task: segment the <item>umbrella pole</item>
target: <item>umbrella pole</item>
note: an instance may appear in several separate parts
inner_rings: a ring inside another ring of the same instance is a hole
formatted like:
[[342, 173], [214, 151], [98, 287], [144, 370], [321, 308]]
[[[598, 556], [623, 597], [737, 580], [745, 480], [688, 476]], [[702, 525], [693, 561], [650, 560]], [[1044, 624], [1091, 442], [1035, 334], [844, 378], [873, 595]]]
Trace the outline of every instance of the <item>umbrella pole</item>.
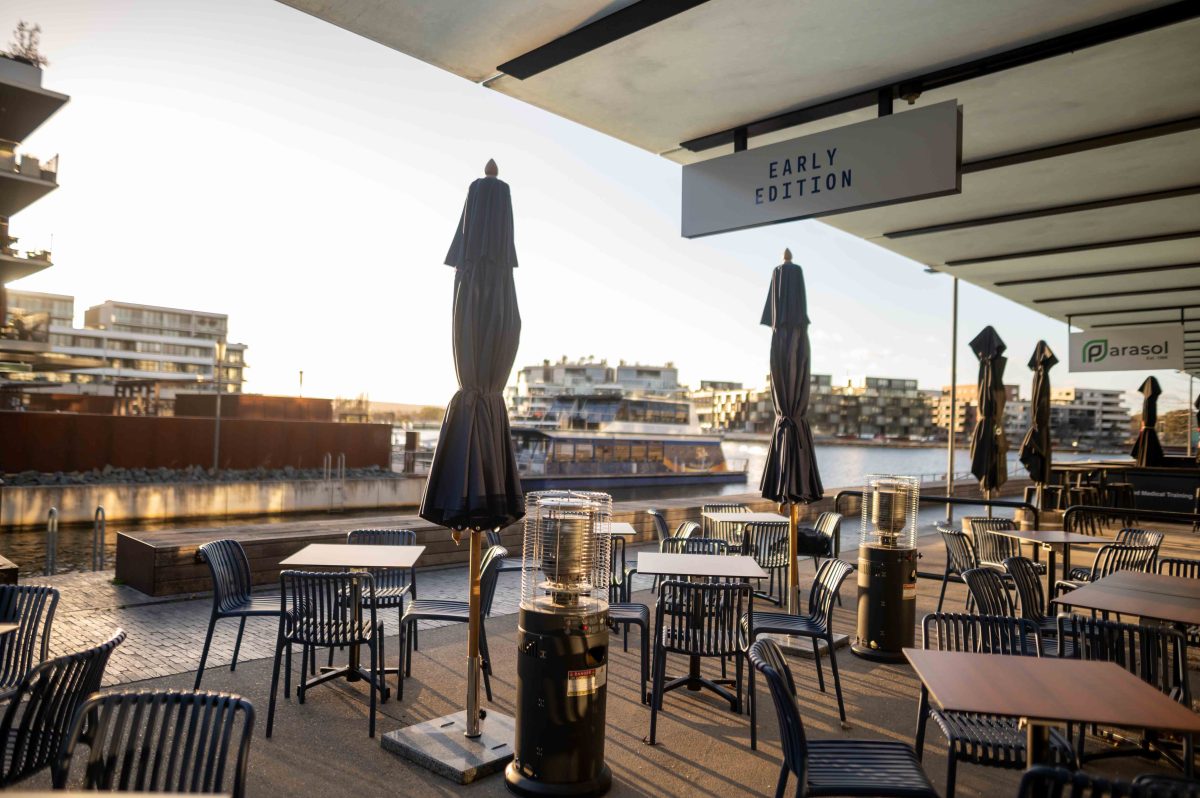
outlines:
[[789, 555], [787, 612], [791, 614], [798, 614], [798, 533], [799, 505], [791, 502], [789, 514], [789, 540], [788, 545]]
[[466, 727], [465, 736], [471, 738], [480, 737], [479, 683], [481, 666], [479, 646], [480, 632], [481, 598], [480, 575], [482, 551], [482, 532], [478, 530], [470, 530], [469, 575], [469, 619], [468, 642]]

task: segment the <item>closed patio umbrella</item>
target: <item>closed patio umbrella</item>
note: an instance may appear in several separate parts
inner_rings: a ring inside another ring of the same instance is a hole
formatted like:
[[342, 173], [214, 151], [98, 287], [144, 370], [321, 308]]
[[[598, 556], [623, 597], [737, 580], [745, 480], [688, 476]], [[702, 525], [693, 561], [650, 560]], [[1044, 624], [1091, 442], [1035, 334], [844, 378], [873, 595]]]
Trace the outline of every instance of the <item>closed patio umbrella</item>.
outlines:
[[1157, 421], [1157, 400], [1162, 391], [1156, 378], [1148, 377], [1138, 389], [1143, 396], [1141, 428], [1130, 454], [1140, 466], [1161, 466], [1164, 461], [1164, 455], [1155, 429]]
[[1050, 481], [1052, 460], [1051, 441], [1051, 413], [1050, 402], [1051, 388], [1049, 370], [1059, 362], [1047, 343], [1042, 339], [1036, 346], [1028, 365], [1034, 372], [1030, 412], [1030, 426], [1023, 440], [1018, 456], [1037, 486], [1037, 507], [1042, 510], [1043, 492], [1044, 486]]
[[979, 370], [977, 388], [978, 417], [971, 441], [971, 472], [978, 480], [986, 498], [990, 499], [993, 491], [1001, 487], [1007, 480], [1007, 462], [1006, 457], [1008, 446], [1003, 424], [1004, 393], [1003, 376], [1007, 360], [1003, 355], [1006, 346], [994, 329], [989, 324], [969, 343], [979, 362]]
[[802, 268], [793, 263], [790, 250], [784, 250], [784, 263], [775, 268], [761, 323], [772, 328], [770, 359], [770, 379], [776, 416], [760, 486], [762, 497], [789, 506], [789, 577], [788, 610], [795, 613], [798, 578], [796, 565], [798, 506], [822, 498], [823, 491], [807, 416], [809, 402], [811, 361], [809, 348], [806, 291]]
[[499, 529], [524, 517], [522, 490], [502, 391], [515, 361], [521, 326], [513, 274], [517, 261], [514, 243], [510, 187], [498, 178], [496, 164], [489, 160], [483, 177], [472, 182], [445, 264], [454, 267], [453, 341], [455, 365], [460, 386], [447, 407], [421, 503], [420, 517], [453, 530], [456, 541], [463, 530], [470, 530], [467, 737], [480, 734], [478, 709], [481, 539], [485, 530]]

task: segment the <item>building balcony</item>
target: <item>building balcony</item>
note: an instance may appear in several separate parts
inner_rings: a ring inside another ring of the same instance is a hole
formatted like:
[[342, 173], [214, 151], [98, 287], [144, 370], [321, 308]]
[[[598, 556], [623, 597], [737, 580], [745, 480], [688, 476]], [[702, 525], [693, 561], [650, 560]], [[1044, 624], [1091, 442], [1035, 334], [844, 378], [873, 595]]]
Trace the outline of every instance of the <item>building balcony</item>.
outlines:
[[69, 100], [69, 96], [42, 88], [42, 71], [38, 66], [0, 54], [0, 130], [0, 139], [10, 142], [20, 142], [24, 140]]
[[26, 154], [18, 155], [10, 142], [0, 141], [0, 217], [11, 217], [57, 188], [58, 155], [45, 162]]
[[44, 250], [26, 252], [22, 255], [12, 245], [16, 240], [10, 238], [7, 245], [0, 244], [0, 286], [8, 283], [34, 274], [49, 268], [52, 264], [49, 252]]

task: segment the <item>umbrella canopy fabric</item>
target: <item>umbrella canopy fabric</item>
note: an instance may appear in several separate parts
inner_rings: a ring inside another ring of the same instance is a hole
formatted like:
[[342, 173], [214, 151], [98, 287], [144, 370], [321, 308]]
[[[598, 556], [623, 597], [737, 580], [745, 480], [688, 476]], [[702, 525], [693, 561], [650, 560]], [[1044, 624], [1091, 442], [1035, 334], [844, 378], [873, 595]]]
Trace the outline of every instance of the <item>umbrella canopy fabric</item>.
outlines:
[[[455, 268], [453, 319], [453, 341], [455, 364], [460, 387], [447, 408], [420, 508], [421, 518], [452, 529], [494, 529], [513, 523], [524, 516], [523, 495], [502, 391], [513, 366], [519, 341], [521, 323], [512, 270], [517, 267], [510, 186], [492, 175], [472, 182], [461, 218], [445, 262]], [[494, 164], [489, 163], [488, 174], [494, 175]]]
[[1031, 424], [1023, 440], [1019, 453], [1019, 459], [1026, 468], [1034, 482], [1043, 485], [1050, 481], [1051, 473], [1051, 388], [1049, 370], [1058, 363], [1058, 359], [1044, 340], [1039, 340], [1028, 364], [1034, 374], [1032, 387]]
[[779, 503], [809, 503], [822, 497], [823, 489], [816, 460], [811, 430], [806, 416], [809, 404], [811, 363], [808, 334], [809, 318], [807, 312], [805, 281], [801, 267], [791, 262], [791, 251], [785, 251], [783, 263], [775, 268], [761, 323], [771, 327], [770, 376], [776, 418], [760, 485], [763, 497]]
[[1140, 466], [1161, 466], [1164, 461], [1164, 454], [1155, 428], [1157, 421], [1157, 400], [1162, 391], [1156, 378], [1148, 377], [1138, 389], [1143, 396], [1141, 428], [1130, 454]]
[[1007, 455], [1008, 445], [1003, 426], [1004, 389], [1003, 376], [1007, 360], [1003, 355], [1006, 345], [989, 324], [969, 344], [979, 361], [978, 388], [978, 417], [971, 441], [971, 472], [978, 479], [982, 490], [990, 491], [1000, 488], [1007, 480]]

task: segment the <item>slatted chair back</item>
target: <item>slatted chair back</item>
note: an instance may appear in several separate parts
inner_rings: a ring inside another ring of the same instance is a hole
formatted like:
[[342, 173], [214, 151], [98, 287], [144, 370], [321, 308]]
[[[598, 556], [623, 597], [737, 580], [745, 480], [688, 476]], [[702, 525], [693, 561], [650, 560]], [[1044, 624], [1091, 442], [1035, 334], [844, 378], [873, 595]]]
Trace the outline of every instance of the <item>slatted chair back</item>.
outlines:
[[1180, 798], [1200, 794], [1200, 788], [1195, 792], [1151, 791], [1128, 782], [1108, 780], [1079, 771], [1073, 771], [1063, 768], [1037, 766], [1029, 769], [1023, 774], [1018, 790], [1018, 798], [1127, 798]]
[[[409, 546], [416, 545], [416, 532], [409, 529], [384, 529], [358, 529], [350, 531], [347, 535], [347, 544], [358, 545], [376, 545]], [[387, 589], [402, 589], [409, 584], [415, 568], [370, 568], [369, 571], [374, 578], [375, 588], [378, 592]]]
[[1073, 650], [1077, 658], [1115, 663], [1186, 706], [1191, 707], [1190, 681], [1188, 677], [1186, 642], [1181, 632], [1174, 628], [1134, 624], [1080, 616], [1059, 616], [1058, 623], [1059, 651]]
[[680, 523], [676, 530], [674, 537], [679, 538], [702, 537], [702, 529], [699, 523], [692, 521], [685, 521]]
[[1007, 558], [1020, 555], [1020, 546], [1016, 539], [996, 533], [1001, 530], [1015, 530], [1016, 525], [1013, 519], [1005, 518], [969, 517], [963, 519], [964, 529], [970, 530], [980, 562], [1001, 563]]
[[960, 575], [968, 570], [979, 567], [980, 563], [975, 547], [970, 537], [962, 531], [939, 525], [937, 528], [945, 544], [949, 573]]
[[1144, 570], [1148, 572], [1154, 571], [1158, 556], [1164, 537], [1163, 533], [1156, 531], [1133, 528], [1123, 528], [1116, 534], [1115, 543], [1143, 546], [1149, 546], [1153, 548], [1153, 552]]
[[213, 583], [213, 600], [215, 609], [219, 612], [228, 612], [249, 602], [251, 595], [252, 584], [249, 562], [244, 550], [238, 541], [231, 539], [222, 539], [203, 544], [199, 548], [198, 553], [201, 559], [208, 565]]
[[765, 569], [786, 568], [788, 564], [789, 538], [789, 526], [787, 522], [750, 522], [746, 526], [746, 537], [749, 555], [753, 556], [758, 565]]
[[1003, 616], [1014, 616], [1015, 609], [1010, 595], [1001, 575], [992, 568], [975, 568], [963, 572], [962, 576], [975, 603], [977, 612], [982, 615]]
[[1032, 560], [1021, 556], [1004, 559], [1003, 563], [1015, 586], [1021, 616], [1039, 624], [1045, 621], [1048, 617], [1045, 611], [1045, 597], [1041, 579], [1039, 577]]
[[730, 583], [697, 582], [669, 579], [660, 584], [660, 596], [656, 609], [656, 632], [664, 649], [669, 652], [708, 657], [736, 656], [739, 652], [740, 640], [739, 623], [742, 616], [753, 611], [753, 588], [748, 582]]
[[666, 520], [662, 512], [656, 509], [647, 509], [647, 514], [651, 516], [653, 523], [657, 540], [663, 540], [672, 536]]
[[828, 511], [820, 513], [812, 528], [827, 538], [830, 542], [830, 550], [834, 557], [838, 556], [840, 545], [840, 529], [842, 521], [842, 514], [835, 512]]
[[1122, 544], [1106, 544], [1098, 550], [1087, 581], [1091, 582], [1120, 571], [1140, 571], [1147, 572], [1151, 570], [1155, 550], [1154, 546], [1145, 546]]
[[1195, 559], [1179, 558], [1163, 558], [1158, 561], [1158, 573], [1171, 576], [1196, 579], [1200, 577], [1200, 560]]
[[52, 625], [60, 593], [52, 587], [31, 585], [2, 585], [0, 589], [0, 621], [17, 623], [19, 628], [0, 639], [0, 691], [8, 691], [15, 687], [31, 668], [44, 661], [47, 657]]
[[818, 570], [810, 589], [808, 608], [808, 617], [822, 621], [824, 631], [831, 627], [835, 599], [842, 584], [854, 568], [848, 563], [835, 557], [824, 561]]
[[726, 555], [728, 551], [728, 545], [725, 540], [701, 537], [691, 537], [687, 538], [671, 538], [660, 542], [660, 553], [677, 553], [715, 555]]
[[480, 606], [483, 617], [487, 617], [491, 615], [500, 569], [509, 553], [504, 546], [492, 546], [482, 556], [480, 578], [481, 600]]
[[108, 641], [92, 648], [50, 659], [34, 667], [20, 681], [0, 720], [0, 739], [6, 742], [0, 753], [0, 787], [6, 786], [53, 765], [79, 707], [89, 695], [99, 690], [106, 666], [112, 652], [126, 637], [124, 630], [117, 630]]
[[502, 545], [502, 536], [500, 531], [495, 529], [484, 530], [485, 540], [488, 547], [492, 547]]
[[784, 767], [797, 777], [800, 791], [807, 783], [807, 743], [803, 722], [796, 703], [794, 680], [782, 652], [777, 644], [769, 638], [760, 638], [750, 647], [749, 656], [751, 664], [766, 679], [777, 714]]
[[[243, 698], [225, 693], [164, 690], [135, 690], [95, 695], [84, 703], [75, 716], [67, 742], [54, 771], [54, 788], [63, 790], [74, 781], [86, 789], [129, 792], [157, 792], [177, 794], [230, 794], [235, 798], [245, 797], [246, 768], [254, 716], [253, 706]], [[80, 743], [89, 747], [81, 779], [71, 779], [71, 762]]]
[[610, 567], [609, 602], [614, 603], [624, 601], [627, 576], [626, 572], [627, 562], [626, 557], [627, 547], [626, 540], [622, 537], [614, 536], [611, 541], [610, 556]]
[[932, 613], [925, 616], [922, 622], [922, 648], [935, 650], [1027, 656], [1040, 656], [1040, 633], [1033, 621], [1005, 616], [973, 615], [961, 613]]
[[704, 537], [719, 538], [729, 541], [729, 532], [724, 528], [735, 526], [726, 522], [717, 523], [707, 518], [706, 513], [749, 513], [751, 508], [739, 503], [709, 503], [701, 505], [701, 524]]
[[[281, 607], [288, 619], [291, 640], [311, 646], [324, 647], [355, 645], [370, 638], [368, 622], [373, 629], [376, 624], [374, 577], [368, 572], [313, 572], [285, 570], [280, 573]], [[361, 602], [363, 609], [357, 622], [346, 609], [347, 603]]]

